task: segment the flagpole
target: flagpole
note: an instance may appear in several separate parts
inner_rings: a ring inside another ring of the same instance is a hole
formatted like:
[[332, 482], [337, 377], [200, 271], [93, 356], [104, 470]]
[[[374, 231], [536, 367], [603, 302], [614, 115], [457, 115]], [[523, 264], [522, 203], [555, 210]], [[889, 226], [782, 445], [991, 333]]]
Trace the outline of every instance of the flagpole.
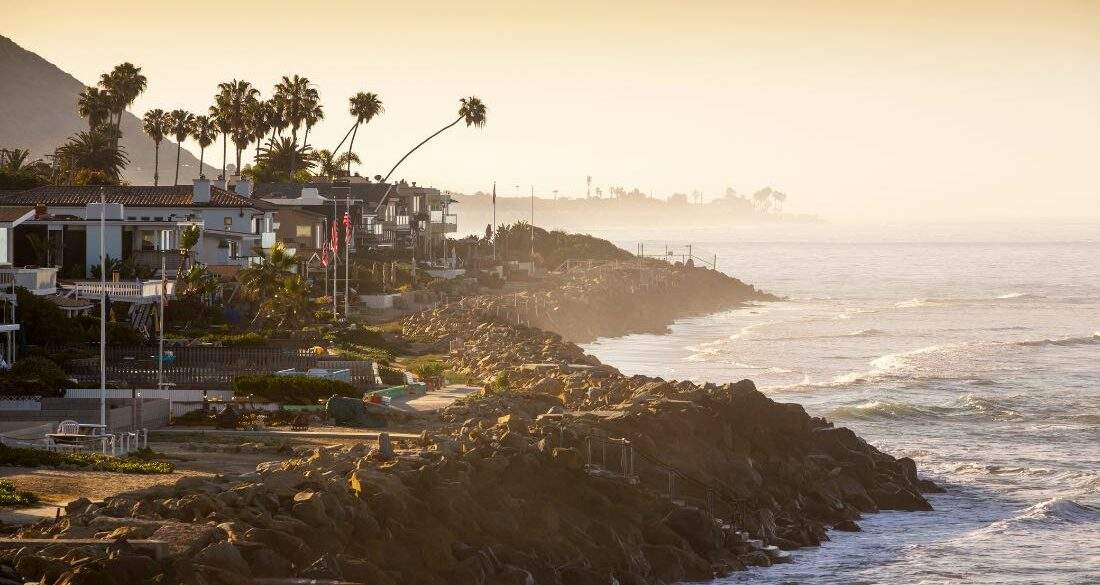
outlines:
[[492, 227], [493, 245], [493, 257], [495, 261], [497, 258], [497, 231], [496, 198], [497, 200], [496, 191], [496, 183], [495, 180], [493, 184], [492, 201], [492, 213], [493, 223]]
[[334, 320], [338, 319], [338, 307], [337, 303], [338, 285], [338, 268], [336, 264], [338, 253], [332, 247], [335, 241], [331, 236], [335, 233], [338, 237], [338, 232], [335, 232], [338, 212], [335, 194], [333, 194], [333, 223], [330, 229], [330, 248], [333, 252], [332, 262], [333, 266], [333, 288], [332, 292], [333, 300], [333, 314]]
[[100, 335], [100, 424], [105, 427], [107, 422], [106, 409], [106, 327], [107, 311], [106, 306], [107, 298], [106, 275], [107, 269], [105, 247], [105, 189], [101, 186], [100, 191], [101, 198], [100, 219], [100, 260], [101, 282], [101, 312]]
[[530, 210], [530, 253], [531, 271], [534, 271], [533, 259], [534, 249], [534, 192], [533, 185], [531, 185]]
[[344, 227], [345, 240], [344, 244], [345, 250], [345, 284], [344, 289], [345, 293], [344, 304], [344, 312], [345, 318], [348, 318], [349, 310], [349, 301], [348, 296], [350, 288], [349, 286], [350, 272], [350, 237], [351, 233], [350, 212], [351, 207], [350, 190], [349, 186], [348, 198], [346, 201], [346, 208], [345, 219], [347, 222]]
[[[161, 261], [162, 279], [160, 301], [158, 325], [159, 325], [159, 341], [158, 364], [158, 391], [164, 388], [163, 374], [164, 346], [164, 323], [165, 303], [167, 292], [166, 265], [166, 260], [165, 256], [166, 252], [162, 245], [161, 256]], [[176, 285], [179, 285], [178, 280]]]

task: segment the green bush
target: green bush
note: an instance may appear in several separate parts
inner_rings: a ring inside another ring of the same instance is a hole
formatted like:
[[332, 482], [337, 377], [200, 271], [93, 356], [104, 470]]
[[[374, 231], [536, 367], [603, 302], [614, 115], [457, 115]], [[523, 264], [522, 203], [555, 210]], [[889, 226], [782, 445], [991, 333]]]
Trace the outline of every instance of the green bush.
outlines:
[[266, 346], [268, 342], [268, 338], [266, 336], [256, 332], [247, 332], [238, 334], [206, 334], [199, 339], [204, 342], [214, 343], [218, 343], [226, 347], [255, 347]]
[[87, 468], [95, 470], [137, 474], [165, 474], [174, 472], [174, 465], [166, 461], [152, 459], [147, 455], [139, 454], [133, 457], [114, 458], [97, 453], [83, 452], [59, 453], [33, 449], [9, 447], [0, 443], [0, 465], [27, 467], [56, 467], [67, 465]]
[[344, 346], [335, 348], [333, 352], [336, 356], [347, 360], [370, 361], [383, 365], [387, 365], [393, 361], [394, 357], [389, 351], [381, 348], [365, 346], [353, 344], [348, 344]]
[[8, 480], [0, 480], [0, 506], [27, 506], [35, 504], [39, 501], [37, 496], [30, 492], [17, 490], [12, 482]]
[[358, 396], [362, 393], [352, 384], [341, 381], [301, 375], [252, 374], [235, 377], [233, 386], [235, 396], [252, 396], [267, 401], [288, 404], [315, 404], [320, 400], [336, 395], [343, 396]]
[[379, 375], [383, 384], [389, 386], [402, 385], [406, 384], [406, 377], [404, 372], [395, 368], [384, 366], [379, 366]]

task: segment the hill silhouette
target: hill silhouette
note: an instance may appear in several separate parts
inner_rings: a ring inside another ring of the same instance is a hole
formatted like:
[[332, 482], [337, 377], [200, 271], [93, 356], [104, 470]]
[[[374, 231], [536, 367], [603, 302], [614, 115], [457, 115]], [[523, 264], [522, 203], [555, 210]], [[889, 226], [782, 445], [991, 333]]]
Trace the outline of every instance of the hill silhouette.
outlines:
[[[86, 84], [31, 51], [27, 51], [8, 38], [0, 35], [0, 138], [0, 148], [26, 148], [36, 157], [44, 157], [76, 133], [87, 129], [87, 122], [76, 113], [77, 97]], [[154, 148], [152, 140], [140, 130], [140, 119], [127, 111], [122, 118], [122, 144], [131, 162], [123, 172], [123, 179], [133, 184], [153, 184]], [[161, 144], [160, 175], [164, 184], [173, 180], [176, 144], [166, 139]], [[184, 147], [180, 165], [180, 183], [190, 183], [198, 174], [198, 158]], [[212, 178], [221, 172], [206, 164], [206, 175]]]

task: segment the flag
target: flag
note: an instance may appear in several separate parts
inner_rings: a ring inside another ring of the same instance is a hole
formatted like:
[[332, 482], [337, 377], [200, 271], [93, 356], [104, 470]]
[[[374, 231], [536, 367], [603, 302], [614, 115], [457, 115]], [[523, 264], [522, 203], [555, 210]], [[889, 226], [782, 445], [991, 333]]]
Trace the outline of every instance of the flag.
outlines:
[[[168, 298], [168, 281], [166, 277], [166, 273], [162, 270], [161, 293], [161, 303], [166, 306]], [[180, 282], [177, 282], [175, 286], [179, 286]]]
[[345, 245], [351, 245], [349, 244], [352, 240], [352, 223], [350, 217], [350, 213], [346, 210], [343, 219], [343, 224], [345, 228]]
[[327, 243], [323, 246], [322, 251], [321, 262], [323, 266], [327, 269], [330, 263], [329, 256], [329, 246]]
[[331, 248], [334, 255], [338, 253], [339, 247], [339, 234], [338, 225], [336, 221], [334, 221], [331, 227], [330, 240], [329, 244]]

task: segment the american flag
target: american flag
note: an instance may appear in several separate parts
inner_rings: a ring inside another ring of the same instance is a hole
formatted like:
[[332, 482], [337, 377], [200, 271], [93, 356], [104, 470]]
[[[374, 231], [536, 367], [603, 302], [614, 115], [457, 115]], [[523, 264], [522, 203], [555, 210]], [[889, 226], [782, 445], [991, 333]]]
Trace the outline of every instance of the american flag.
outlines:
[[343, 219], [343, 224], [345, 228], [345, 245], [349, 245], [352, 240], [352, 223], [350, 217], [350, 213], [346, 210]]
[[323, 246], [322, 251], [321, 262], [323, 267], [327, 268], [330, 264], [329, 253], [329, 246], [327, 243]]
[[332, 250], [333, 254], [338, 253], [339, 247], [339, 235], [338, 224], [334, 221], [331, 227], [330, 242], [329, 244]]

